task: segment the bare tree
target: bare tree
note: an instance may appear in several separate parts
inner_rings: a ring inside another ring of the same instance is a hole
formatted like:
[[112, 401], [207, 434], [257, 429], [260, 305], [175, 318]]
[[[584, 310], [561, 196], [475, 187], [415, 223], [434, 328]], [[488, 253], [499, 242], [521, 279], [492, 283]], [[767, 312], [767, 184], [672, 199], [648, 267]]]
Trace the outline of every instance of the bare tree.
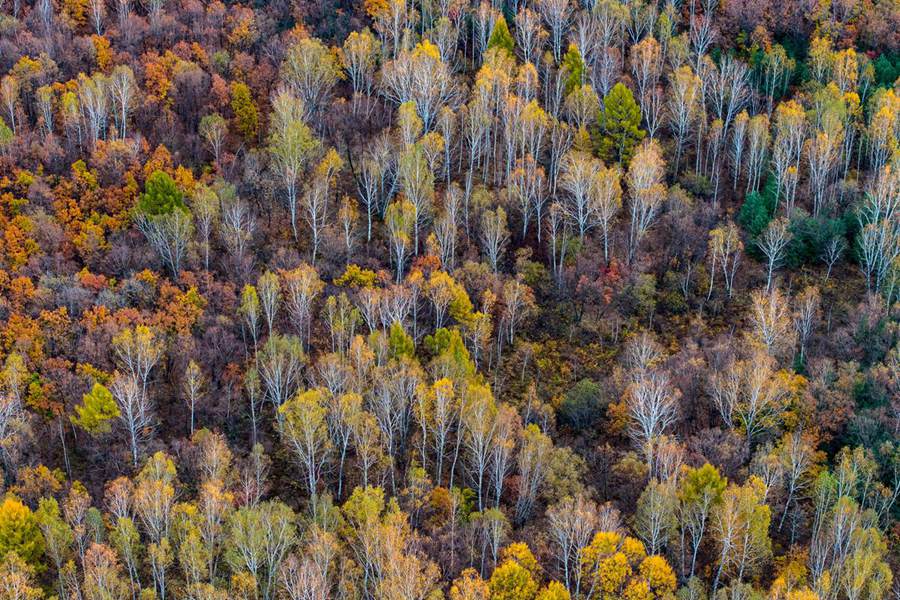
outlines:
[[878, 175], [870, 190], [866, 195], [858, 212], [857, 217], [861, 230], [859, 237], [859, 246], [860, 262], [869, 290], [881, 291], [900, 253], [900, 170], [885, 166]]
[[199, 366], [194, 360], [190, 360], [188, 365], [185, 371], [183, 383], [183, 388], [185, 399], [190, 411], [190, 435], [193, 436], [195, 420], [195, 411], [197, 402], [201, 399], [205, 385], [205, 379]]
[[269, 337], [273, 332], [273, 327], [281, 299], [281, 292], [280, 283], [277, 275], [270, 271], [266, 271], [258, 280], [256, 286], [263, 314], [266, 320]]
[[665, 165], [658, 142], [651, 141], [642, 145], [636, 152], [629, 166], [626, 178], [629, 187], [631, 225], [630, 223], [628, 262], [632, 262], [636, 254], [640, 242], [654, 222], [665, 195], [666, 190], [663, 180]]
[[800, 349], [800, 358], [801, 364], [805, 359], [805, 350], [809, 339], [814, 329], [819, 315], [820, 299], [820, 294], [818, 288], [812, 286], [807, 287], [795, 298], [796, 306], [794, 313], [794, 325], [799, 343]]
[[501, 206], [497, 206], [496, 210], [485, 210], [481, 216], [480, 239], [483, 251], [493, 271], [497, 272], [498, 266], [509, 240], [506, 212]]
[[756, 437], [775, 426], [779, 421], [788, 390], [783, 379], [775, 370], [774, 360], [762, 351], [757, 351], [745, 360], [733, 361], [724, 371], [715, 373], [711, 382], [711, 393], [713, 401], [728, 428], [743, 428], [748, 449]]
[[652, 370], [637, 376], [629, 387], [627, 393], [627, 401], [631, 424], [628, 434], [644, 454], [647, 465], [654, 465], [654, 447], [656, 442], [676, 420], [678, 416], [678, 395], [671, 385], [667, 373]]
[[165, 265], [177, 280], [190, 243], [193, 232], [193, 222], [191, 214], [187, 209], [176, 208], [167, 214], [153, 215], [139, 215], [137, 220], [138, 226], [150, 244], [157, 252]]
[[791, 241], [793, 236], [789, 228], [790, 224], [787, 218], [781, 217], [771, 221], [755, 243], [767, 259], [767, 280], [766, 291], [771, 290], [774, 271], [782, 264], [787, 246]]
[[133, 375], [121, 373], [115, 373], [110, 389], [119, 411], [119, 419], [125, 428], [129, 441], [134, 467], [137, 468], [140, 452], [140, 447], [149, 436], [154, 422], [154, 417], [149, 397], [142, 389], [138, 378]]
[[670, 78], [669, 95], [667, 104], [670, 126], [676, 140], [676, 155], [674, 171], [677, 175], [685, 142], [692, 125], [698, 116], [700, 108], [702, 82], [689, 66], [685, 65], [678, 68]]
[[[275, 334], [269, 337], [256, 356], [259, 367], [259, 375], [265, 387], [267, 399], [272, 403], [277, 411], [286, 402], [291, 399], [300, 387], [302, 371], [306, 360], [300, 340], [292, 336], [283, 336]], [[284, 413], [277, 412], [280, 421]]]
[[584, 549], [588, 546], [592, 537], [601, 524], [596, 504], [588, 498], [579, 495], [573, 498], [568, 496], [547, 510], [550, 536], [553, 544], [553, 551], [563, 575], [563, 580], [568, 590], [576, 597], [580, 596], [582, 582], [588, 574], [583, 572], [585, 565], [582, 559]]
[[135, 97], [139, 90], [132, 69], [126, 65], [119, 65], [114, 68], [109, 80], [109, 92], [113, 105], [115, 116], [115, 123], [120, 139], [125, 139], [127, 135], [127, 123], [129, 114], [134, 109]]
[[546, 476], [546, 472], [553, 448], [552, 441], [548, 436], [541, 432], [537, 425], [531, 424], [524, 428], [521, 435], [520, 448], [517, 457], [517, 464], [520, 480], [515, 510], [515, 523], [524, 523], [530, 515], [539, 490]]
[[561, 53], [562, 43], [567, 30], [571, 22], [572, 14], [572, 7], [569, 0], [540, 0], [537, 4], [537, 8], [546, 24], [550, 30], [551, 46], [554, 60], [558, 62], [561, 57]]

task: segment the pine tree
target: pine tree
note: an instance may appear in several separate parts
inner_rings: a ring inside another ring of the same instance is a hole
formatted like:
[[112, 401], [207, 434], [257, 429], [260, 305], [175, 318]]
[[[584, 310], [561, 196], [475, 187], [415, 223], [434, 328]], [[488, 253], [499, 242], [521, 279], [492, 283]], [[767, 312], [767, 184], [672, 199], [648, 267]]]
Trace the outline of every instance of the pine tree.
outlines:
[[566, 81], [565, 92], [567, 96], [575, 89], [579, 88], [584, 84], [585, 64], [582, 56], [578, 48], [575, 44], [570, 44], [566, 54], [562, 57], [561, 65], [568, 75]]
[[628, 163], [633, 155], [634, 148], [645, 137], [645, 131], [640, 129], [641, 116], [639, 107], [635, 100], [631, 90], [621, 83], [617, 83], [610, 91], [604, 99], [604, 107], [600, 114], [600, 123], [597, 144], [597, 150], [601, 157], [608, 162], [617, 162], [621, 165]]
[[171, 214], [176, 209], [187, 211], [183, 198], [183, 194], [171, 176], [163, 171], [155, 170], [147, 179], [145, 186], [145, 192], [141, 194], [138, 204], [138, 210], [143, 216], [152, 217]]
[[510, 32], [505, 18], [501, 15], [498, 19], [495, 24], [488, 42], [488, 50], [496, 48], [501, 48], [507, 51], [510, 56], [514, 56], [515, 42]]

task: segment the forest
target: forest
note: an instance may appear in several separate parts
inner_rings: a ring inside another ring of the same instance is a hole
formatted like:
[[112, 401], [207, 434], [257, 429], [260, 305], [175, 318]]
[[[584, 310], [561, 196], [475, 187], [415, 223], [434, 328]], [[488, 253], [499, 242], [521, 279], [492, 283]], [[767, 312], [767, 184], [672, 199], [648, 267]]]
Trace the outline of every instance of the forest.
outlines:
[[900, 600], [900, 0], [0, 0], [0, 600]]

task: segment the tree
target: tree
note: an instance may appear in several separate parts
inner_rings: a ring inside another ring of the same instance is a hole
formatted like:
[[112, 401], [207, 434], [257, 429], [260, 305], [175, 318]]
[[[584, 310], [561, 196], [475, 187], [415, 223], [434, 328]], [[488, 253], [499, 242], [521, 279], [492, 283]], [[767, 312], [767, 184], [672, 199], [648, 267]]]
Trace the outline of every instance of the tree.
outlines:
[[506, 211], [499, 205], [495, 210], [485, 210], [481, 216], [481, 244], [492, 270], [496, 273], [498, 266], [509, 240], [509, 231], [507, 227]]
[[[573, 91], [582, 89], [585, 83], [585, 78], [586, 65], [577, 45], [571, 43], [561, 62], [561, 67], [567, 75], [565, 90], [566, 96], [569, 96]], [[596, 93], [594, 97], [596, 100]]]
[[579, 239], [583, 239], [586, 233], [595, 223], [593, 212], [595, 207], [593, 200], [594, 193], [597, 189], [597, 181], [599, 173], [603, 166], [602, 162], [586, 153], [573, 150], [564, 156], [562, 164], [562, 175], [559, 182], [560, 186], [567, 194], [567, 201], [564, 205], [568, 218], [578, 227]]
[[168, 173], [160, 170], [154, 170], [145, 182], [145, 190], [140, 196], [137, 206], [137, 210], [140, 215], [150, 218], [160, 216], [170, 215], [177, 210], [186, 210], [183, 198], [183, 194], [176, 183]]
[[674, 422], [678, 415], [678, 396], [671, 386], [667, 375], [659, 370], [638, 374], [628, 389], [627, 396], [628, 410], [633, 424], [629, 429], [629, 435], [644, 454], [647, 464], [653, 469], [654, 447], [658, 439]]
[[289, 90], [302, 101], [303, 118], [308, 118], [318, 113], [329, 98], [332, 90], [341, 75], [341, 71], [337, 56], [318, 39], [311, 37], [303, 37], [288, 49], [282, 62], [280, 72], [281, 78]]
[[150, 434], [154, 419], [150, 400], [148, 394], [142, 388], [139, 380], [131, 375], [115, 372], [110, 390], [118, 408], [118, 418], [125, 427], [131, 450], [134, 468], [138, 466], [139, 448]]
[[276, 334], [269, 337], [256, 355], [259, 371], [259, 375], [265, 387], [266, 397], [274, 406], [279, 423], [285, 414], [280, 411], [281, 406], [291, 399], [297, 392], [301, 384], [301, 377], [306, 358], [301, 340], [294, 336], [285, 336]]
[[710, 260], [710, 284], [707, 299], [711, 296], [713, 290], [716, 271], [721, 268], [724, 277], [727, 294], [730, 299], [732, 294], [734, 278], [743, 248], [738, 229], [732, 221], [724, 226], [713, 229], [709, 232], [708, 253]]
[[115, 358], [121, 369], [138, 382], [143, 395], [147, 396], [147, 388], [151, 372], [164, 353], [163, 344], [151, 329], [143, 325], [138, 325], [133, 328], [125, 328], [112, 338], [112, 347]]
[[487, 600], [490, 596], [490, 589], [487, 583], [480, 577], [475, 569], [469, 568], [462, 571], [457, 579], [455, 579], [450, 587], [449, 592], [450, 600]]
[[784, 218], [778, 218], [771, 221], [756, 242], [757, 246], [767, 259], [767, 280], [766, 291], [771, 290], [774, 270], [783, 262], [785, 255], [785, 251], [793, 236], [790, 230], [788, 220]]
[[422, 120], [424, 132], [431, 131], [442, 106], [455, 97], [457, 93], [449, 68], [441, 58], [439, 49], [426, 38], [410, 50], [405, 49], [396, 54], [394, 60], [387, 61], [383, 66], [381, 74], [382, 91], [388, 99], [399, 105], [408, 102], [413, 102], [417, 112]]
[[583, 567], [587, 575], [589, 584], [584, 587], [591, 592], [586, 596], [591, 600], [600, 600], [614, 597], [633, 598], [647, 598], [651, 600], [662, 600], [673, 596], [676, 584], [675, 576], [665, 559], [659, 556], [648, 556], [642, 543], [632, 538], [622, 536], [619, 532], [599, 531], [583, 552]]
[[488, 584], [490, 591], [490, 598], [498, 600], [533, 600], [538, 592], [538, 584], [530, 572], [514, 560], [508, 560], [493, 570]]
[[235, 127], [237, 131], [246, 141], [251, 142], [257, 137], [259, 125], [259, 119], [258, 110], [252, 96], [250, 89], [245, 83], [236, 81], [231, 84], [230, 89], [230, 106], [234, 115], [235, 121]]
[[544, 21], [550, 29], [551, 33], [551, 44], [554, 60], [559, 61], [561, 57], [561, 53], [562, 43], [565, 33], [569, 26], [573, 10], [569, 0], [542, 0], [537, 3], [537, 8]]
[[34, 576], [34, 568], [26, 563], [16, 552], [10, 552], [3, 557], [0, 568], [0, 600], [38, 600], [44, 597], [43, 591], [35, 585]]
[[142, 215], [138, 221], [138, 225], [150, 244], [154, 247], [162, 260], [176, 278], [178, 277], [193, 233], [193, 226], [191, 214], [186, 208], [177, 208], [166, 214], [148, 217]]
[[379, 51], [378, 42], [367, 28], [360, 31], [351, 31], [343, 43], [341, 55], [342, 64], [349, 77], [353, 90], [353, 105], [354, 115], [358, 111], [359, 99], [370, 96], [373, 90], [375, 66]]
[[746, 438], [748, 450], [754, 439], [765, 431], [772, 428], [780, 421], [789, 390], [783, 374], [776, 372], [774, 368], [774, 360], [760, 349], [746, 360], [734, 361], [724, 372], [713, 374], [711, 389], [713, 400], [727, 426], [731, 428], [743, 427]]
[[790, 310], [787, 300], [777, 287], [773, 287], [768, 293], [762, 290], [755, 291], [751, 295], [751, 321], [753, 328], [753, 335], [771, 356], [782, 356], [792, 349], [795, 341]]
[[861, 267], [865, 276], [868, 290], [878, 292], [882, 290], [895, 263], [900, 254], [900, 226], [898, 216], [900, 212], [897, 199], [900, 188], [900, 170], [887, 165], [877, 175], [875, 181], [870, 190], [864, 197], [862, 205], [857, 214], [857, 220], [861, 229], [858, 239], [858, 250]]
[[506, 20], [501, 14], [494, 24], [487, 46], [488, 50], [496, 48], [502, 49], [509, 53], [510, 56], [514, 56], [515, 48], [515, 43], [509, 30]]
[[631, 220], [629, 236], [629, 251], [628, 256], [629, 264], [634, 259], [640, 242], [654, 222], [667, 190], [663, 182], [665, 165], [658, 142], [650, 141], [639, 149], [629, 165], [626, 179], [629, 187]]
[[321, 390], [315, 389], [299, 393], [295, 397], [278, 408], [280, 416], [280, 432], [283, 440], [293, 452], [297, 460], [306, 472], [306, 486], [314, 505], [317, 495], [319, 481], [332, 447], [328, 433], [326, 418], [327, 411], [324, 402], [325, 393]]
[[289, 507], [278, 501], [266, 501], [255, 506], [243, 507], [235, 511], [228, 520], [229, 534], [225, 557], [235, 572], [248, 572], [253, 578], [253, 585], [261, 590], [263, 599], [270, 600], [275, 596], [278, 574], [282, 563], [297, 540], [296, 515]]
[[637, 534], [649, 549], [650, 554], [661, 554], [675, 530], [676, 524], [676, 493], [674, 482], [662, 482], [652, 478], [639, 497], [635, 510], [635, 524]]
[[28, 507], [12, 495], [7, 495], [0, 506], [0, 556], [6, 557], [10, 553], [15, 553], [24, 563], [38, 568], [44, 552], [45, 542], [36, 517]]
[[283, 284], [285, 302], [292, 324], [303, 341], [305, 348], [309, 345], [312, 311], [314, 302], [324, 288], [324, 282], [320, 279], [315, 267], [306, 264], [302, 264], [294, 269], [283, 274]]
[[728, 481], [721, 476], [716, 468], [708, 463], [698, 468], [687, 468], [685, 475], [680, 479], [677, 493], [679, 504], [678, 508], [679, 522], [683, 532], [687, 533], [690, 552], [690, 567], [687, 573], [688, 577], [693, 577], [697, 564], [697, 557], [706, 534], [711, 513], [720, 503]]
[[808, 286], [801, 291], [796, 298], [796, 307], [794, 313], [794, 324], [800, 348], [800, 353], [799, 358], [802, 364], [805, 360], [805, 350], [808, 342], [816, 325], [816, 321], [819, 317], [820, 295], [818, 288], [812, 286]]
[[489, 387], [482, 385], [470, 385], [463, 400], [462, 415], [463, 441], [466, 451], [466, 457], [471, 477], [477, 493], [477, 505], [479, 512], [484, 509], [486, 476], [489, 467], [491, 449], [495, 441], [495, 432], [497, 420], [497, 408]]
[[717, 591], [723, 574], [730, 574], [735, 582], [741, 583], [745, 575], [751, 574], [766, 561], [771, 553], [771, 541], [768, 534], [770, 519], [770, 510], [764, 501], [764, 486], [761, 480], [755, 476], [751, 476], [745, 485], [730, 484], [723, 494], [721, 503], [713, 513], [712, 520], [712, 531], [718, 547], [717, 569], [712, 589], [713, 594]]
[[190, 434], [192, 437], [194, 433], [195, 415], [195, 411], [197, 403], [202, 397], [204, 388], [206, 383], [205, 378], [199, 366], [194, 360], [190, 360], [185, 370], [183, 381], [183, 393], [190, 412]]
[[676, 157], [673, 172], [677, 175], [686, 138], [691, 127], [695, 123], [701, 108], [701, 80], [691, 69], [688, 65], [683, 65], [676, 70], [670, 82], [667, 106], [669, 117], [670, 127], [675, 137], [676, 145]]
[[220, 207], [219, 199], [215, 192], [205, 186], [199, 186], [195, 191], [191, 208], [198, 233], [203, 245], [204, 261], [204, 270], [209, 272], [209, 264], [211, 237], [214, 226], [219, 219]]
[[530, 424], [523, 429], [521, 434], [520, 449], [517, 455], [517, 464], [520, 480], [515, 508], [515, 522], [519, 524], [526, 522], [530, 515], [540, 489], [545, 479], [553, 447], [551, 439], [540, 430], [536, 424]]
[[[63, 567], [71, 557], [74, 538], [73, 531], [62, 517], [57, 501], [52, 498], [41, 498], [35, 515], [45, 542], [45, 553], [47, 557], [53, 564], [57, 571], [58, 587], [61, 597], [64, 592], [64, 578]], [[1, 575], [0, 580], [4, 579]]]
[[295, 242], [298, 238], [297, 223], [299, 185], [300, 179], [313, 156], [319, 150], [320, 144], [302, 118], [304, 109], [302, 101], [283, 90], [273, 101], [273, 115], [270, 136], [269, 148], [275, 169], [286, 192], [285, 202], [289, 211], [292, 230]]
[[116, 126], [120, 139], [125, 139], [127, 135], [127, 123], [129, 114], [133, 109], [138, 88], [133, 71], [126, 65], [118, 65], [113, 70], [109, 82], [109, 92], [114, 105]]
[[71, 421], [84, 429], [92, 435], [107, 433], [111, 430], [110, 420], [120, 417], [120, 412], [117, 404], [108, 388], [99, 383], [95, 382], [90, 392], [83, 395], [82, 404], [75, 407], [76, 415], [71, 417]]
[[600, 114], [599, 137], [597, 141], [597, 152], [608, 162], [616, 162], [620, 167], [630, 162], [634, 153], [634, 149], [640, 141], [644, 138], [645, 132], [640, 129], [641, 113], [630, 89], [618, 82], [604, 98], [603, 109]]
[[385, 219], [390, 237], [391, 256], [395, 266], [396, 282], [402, 281], [405, 264], [412, 240], [411, 236], [416, 218], [416, 211], [414, 206], [404, 197], [388, 205], [385, 215]]
[[566, 497], [548, 508], [547, 513], [550, 534], [553, 545], [553, 552], [563, 574], [565, 586], [569, 591], [577, 596], [581, 593], [582, 585], [587, 583], [584, 579], [586, 575], [585, 570], [584, 551], [599, 525], [600, 520], [597, 507], [593, 501], [580, 495], [573, 497]]
[[280, 283], [277, 275], [271, 271], [267, 271], [258, 279], [256, 288], [260, 299], [260, 305], [266, 320], [269, 337], [273, 332], [273, 326], [277, 313], [281, 297]]
[[208, 145], [212, 151], [214, 159], [214, 164], [218, 167], [220, 164], [221, 153], [228, 131], [227, 121], [218, 113], [203, 116], [199, 125], [199, 132], [201, 136]]

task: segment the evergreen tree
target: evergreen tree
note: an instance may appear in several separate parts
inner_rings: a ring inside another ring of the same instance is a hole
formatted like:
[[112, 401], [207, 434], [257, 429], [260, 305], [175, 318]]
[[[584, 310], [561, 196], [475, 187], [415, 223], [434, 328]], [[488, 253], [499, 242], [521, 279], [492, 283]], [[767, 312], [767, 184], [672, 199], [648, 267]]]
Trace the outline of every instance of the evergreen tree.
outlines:
[[608, 162], [616, 162], [621, 165], [628, 163], [633, 155], [635, 146], [645, 137], [645, 131], [640, 129], [641, 116], [639, 107], [635, 100], [631, 90], [621, 83], [617, 83], [610, 91], [604, 99], [604, 105], [600, 115], [600, 122], [597, 140], [597, 150], [601, 157]]
[[165, 172], [157, 170], [148, 177], [145, 186], [145, 192], [141, 194], [138, 204], [138, 211], [145, 216], [152, 217], [171, 214], [176, 208], [183, 211], [187, 210], [183, 200], [183, 195], [173, 178]]
[[514, 40], [510, 32], [505, 18], [501, 15], [498, 19], [495, 24], [488, 42], [488, 50], [496, 48], [501, 48], [505, 50], [512, 56], [514, 56], [515, 44]]
[[580, 87], [584, 84], [585, 68], [585, 64], [582, 56], [578, 48], [575, 44], [570, 44], [568, 49], [561, 62], [563, 68], [568, 74], [566, 81], [565, 92], [567, 96], [571, 91]]

